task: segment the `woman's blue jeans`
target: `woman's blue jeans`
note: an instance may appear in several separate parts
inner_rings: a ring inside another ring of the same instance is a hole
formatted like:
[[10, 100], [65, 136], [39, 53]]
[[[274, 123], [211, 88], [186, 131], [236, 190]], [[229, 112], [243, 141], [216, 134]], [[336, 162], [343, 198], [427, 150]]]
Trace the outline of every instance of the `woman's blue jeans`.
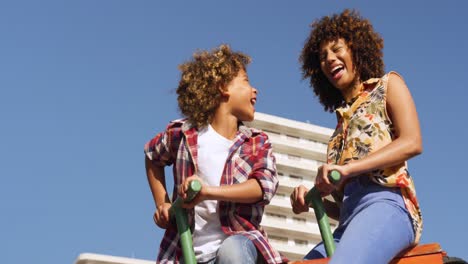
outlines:
[[[329, 263], [334, 264], [350, 263], [359, 264], [380, 264], [389, 263], [398, 253], [413, 244], [414, 238], [414, 233], [409, 214], [405, 207], [399, 188], [389, 188], [381, 186], [371, 182], [367, 178], [359, 177], [364, 179], [357, 179], [350, 182], [345, 186], [343, 205], [340, 214], [340, 224], [333, 234], [336, 245], [336, 249]], [[327, 257], [323, 243], [320, 243], [307, 254], [303, 259], [314, 259]]]

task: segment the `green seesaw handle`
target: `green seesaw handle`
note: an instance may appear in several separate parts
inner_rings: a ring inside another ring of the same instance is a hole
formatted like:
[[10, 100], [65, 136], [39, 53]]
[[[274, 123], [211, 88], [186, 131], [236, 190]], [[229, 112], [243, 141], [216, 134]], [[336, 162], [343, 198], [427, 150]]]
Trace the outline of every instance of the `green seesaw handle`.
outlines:
[[[321, 195], [319, 191], [314, 187], [305, 195], [305, 201], [308, 205], [313, 207], [316, 216], [323, 242], [325, 246], [326, 252], [328, 257], [332, 256], [335, 250], [335, 246], [328, 218], [326, 214]], [[341, 176], [339, 172], [333, 169], [329, 175], [329, 180], [333, 183], [339, 183]]]
[[192, 237], [186, 211], [182, 206], [182, 203], [192, 201], [201, 189], [202, 186], [199, 180], [194, 180], [190, 182], [188, 191], [187, 192], [187, 198], [184, 200], [179, 197], [174, 202], [169, 210], [171, 216], [175, 216], [178, 232], [180, 237], [180, 241], [183, 254], [184, 262], [186, 264], [196, 264], [197, 262], [194, 254]]

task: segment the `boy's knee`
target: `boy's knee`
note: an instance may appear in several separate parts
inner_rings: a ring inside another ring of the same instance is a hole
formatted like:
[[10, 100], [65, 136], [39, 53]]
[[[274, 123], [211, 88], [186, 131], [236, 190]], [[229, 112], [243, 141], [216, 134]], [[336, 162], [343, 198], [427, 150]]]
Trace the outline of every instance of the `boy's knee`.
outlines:
[[245, 237], [241, 235], [233, 235], [225, 239], [219, 249], [217, 255], [217, 259], [216, 263], [220, 264], [231, 263], [256, 263], [257, 259], [257, 251], [255, 246], [252, 241]]

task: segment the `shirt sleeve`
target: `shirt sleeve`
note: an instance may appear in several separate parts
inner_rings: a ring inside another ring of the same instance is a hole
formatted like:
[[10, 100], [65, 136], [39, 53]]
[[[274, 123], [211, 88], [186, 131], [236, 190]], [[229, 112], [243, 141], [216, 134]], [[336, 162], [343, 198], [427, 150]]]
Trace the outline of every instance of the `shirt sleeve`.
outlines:
[[144, 145], [144, 152], [146, 156], [151, 162], [157, 166], [168, 166], [173, 164], [175, 159], [178, 146], [178, 142], [180, 142], [181, 136], [181, 127], [179, 123], [170, 123], [165, 131], [158, 134]]
[[278, 186], [278, 180], [276, 166], [276, 161], [271, 144], [268, 137], [265, 133], [261, 133], [260, 135], [253, 138], [254, 142], [253, 147], [253, 155], [255, 156], [255, 160], [252, 172], [248, 177], [255, 179], [259, 182], [263, 192], [263, 199], [257, 203], [261, 205], [267, 205], [271, 200], [275, 194], [277, 190]]

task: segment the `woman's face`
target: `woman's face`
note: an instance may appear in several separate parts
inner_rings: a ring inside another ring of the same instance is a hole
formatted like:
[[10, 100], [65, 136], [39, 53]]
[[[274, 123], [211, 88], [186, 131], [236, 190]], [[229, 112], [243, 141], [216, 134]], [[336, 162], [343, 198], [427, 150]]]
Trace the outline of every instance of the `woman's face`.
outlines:
[[322, 42], [320, 46], [320, 66], [322, 71], [332, 85], [342, 92], [343, 94], [352, 89], [356, 79], [356, 74], [351, 51], [344, 39], [341, 38], [336, 40]]

